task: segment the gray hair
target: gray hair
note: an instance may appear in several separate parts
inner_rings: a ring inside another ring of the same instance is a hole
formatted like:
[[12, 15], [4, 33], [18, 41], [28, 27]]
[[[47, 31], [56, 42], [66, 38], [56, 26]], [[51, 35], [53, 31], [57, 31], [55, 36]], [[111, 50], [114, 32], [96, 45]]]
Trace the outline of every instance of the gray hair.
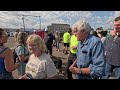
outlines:
[[80, 31], [84, 29], [86, 32], [90, 33], [91, 31], [92, 30], [90, 25], [87, 21], [83, 20], [82, 21], [78, 21], [72, 26], [78, 30], [76, 31]]
[[72, 30], [72, 32], [77, 32], [77, 29], [74, 24], [71, 28]]

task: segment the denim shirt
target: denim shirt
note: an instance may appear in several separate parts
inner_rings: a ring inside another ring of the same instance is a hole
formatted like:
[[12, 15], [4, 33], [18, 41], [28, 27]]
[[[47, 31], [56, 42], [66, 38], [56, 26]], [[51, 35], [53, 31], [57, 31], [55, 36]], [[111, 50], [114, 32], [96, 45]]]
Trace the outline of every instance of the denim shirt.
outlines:
[[78, 50], [77, 55], [77, 67], [80, 68], [85, 68], [89, 67], [90, 69], [90, 76], [93, 78], [98, 78], [103, 76], [104, 75], [105, 65], [105, 61], [104, 48], [102, 43], [100, 39], [94, 36], [89, 34], [86, 39], [85, 39], [83, 43], [81, 41], [79, 44], [77, 50]]

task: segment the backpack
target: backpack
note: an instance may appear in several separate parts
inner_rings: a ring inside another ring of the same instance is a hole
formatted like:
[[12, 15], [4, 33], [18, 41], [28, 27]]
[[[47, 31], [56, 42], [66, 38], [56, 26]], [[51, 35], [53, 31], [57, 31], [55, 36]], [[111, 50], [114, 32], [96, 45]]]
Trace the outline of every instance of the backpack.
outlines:
[[54, 57], [51, 57], [53, 61], [55, 66], [56, 66], [56, 70], [57, 69], [61, 72], [62, 67], [62, 63], [63, 63], [61, 59], [53, 56]]
[[[0, 57], [0, 73], [2, 73], [6, 71], [4, 63], [4, 57]], [[1, 51], [0, 52], [1, 55], [7, 48], [8, 47], [5, 48]]]

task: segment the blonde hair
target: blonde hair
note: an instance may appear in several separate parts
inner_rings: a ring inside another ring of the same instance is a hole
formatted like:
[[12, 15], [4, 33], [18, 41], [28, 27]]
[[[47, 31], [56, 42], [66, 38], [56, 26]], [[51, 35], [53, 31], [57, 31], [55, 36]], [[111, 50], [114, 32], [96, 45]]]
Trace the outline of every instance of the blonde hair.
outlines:
[[3, 29], [0, 28], [0, 37], [5, 36], [3, 35], [8, 36], [7, 32]]
[[81, 21], [77, 21], [73, 26], [74, 30], [75, 28], [79, 31], [84, 30], [89, 33], [90, 33], [91, 29], [92, 30], [90, 25], [87, 21], [83, 20]]
[[17, 37], [19, 32], [15, 32], [14, 35], [15, 41], [17, 41]]
[[32, 34], [34, 35], [30, 35], [28, 38], [26, 43], [29, 44], [39, 44], [40, 48], [43, 53], [46, 52], [46, 48], [44, 40], [38, 35]]
[[21, 44], [25, 44], [26, 41], [25, 40], [28, 36], [29, 35], [25, 32], [19, 32], [17, 35], [16, 41], [20, 44], [21, 42]]
[[8, 41], [5, 41], [1, 38], [7, 37], [8, 40], [8, 35], [6, 31], [5, 30], [0, 28], [0, 43], [3, 44], [7, 42]]

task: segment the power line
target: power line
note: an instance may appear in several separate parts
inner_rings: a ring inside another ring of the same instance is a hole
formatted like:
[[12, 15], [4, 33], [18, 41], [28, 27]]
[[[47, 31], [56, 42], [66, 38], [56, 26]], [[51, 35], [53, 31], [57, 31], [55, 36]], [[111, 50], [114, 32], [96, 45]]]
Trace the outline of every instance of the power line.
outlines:
[[18, 14], [13, 11], [11, 11], [15, 14], [12, 15], [20, 16], [24, 16], [22, 17], [23, 21], [24, 30], [25, 32], [25, 20], [24, 22], [25, 16], [38, 17], [39, 19], [40, 28], [39, 28], [41, 31], [41, 16], [31, 15], [29, 15], [25, 14], [27, 15], [23, 14]]
[[[32, 16], [32, 17], [38, 17], [39, 18], [39, 22], [40, 22], [40, 30], [41, 30], [41, 16], [35, 16], [35, 15], [22, 15], [23, 16], [23, 20], [24, 20], [24, 16]], [[25, 29], [25, 24], [23, 23], [24, 26], [24, 29]], [[23, 21], [23, 22], [25, 22]]]

